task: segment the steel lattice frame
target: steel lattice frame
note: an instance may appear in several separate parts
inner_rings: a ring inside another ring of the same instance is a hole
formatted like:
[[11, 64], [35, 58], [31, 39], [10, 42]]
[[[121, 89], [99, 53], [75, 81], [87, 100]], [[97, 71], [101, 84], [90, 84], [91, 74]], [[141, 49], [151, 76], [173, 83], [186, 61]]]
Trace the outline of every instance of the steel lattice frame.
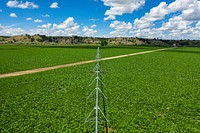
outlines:
[[[103, 97], [103, 99], [107, 99], [107, 98], [103, 92], [100, 88], [100, 84], [104, 86], [105, 86], [105, 85], [101, 79], [100, 77], [102, 77], [102, 70], [100, 64], [100, 49], [98, 46], [97, 50], [96, 61], [96, 65], [93, 70], [94, 74], [93, 74], [92, 78], [94, 78], [92, 82], [89, 86], [93, 85], [95, 81], [95, 88], [90, 94], [87, 98], [86, 101], [86, 105], [88, 100], [89, 99], [93, 96], [95, 96], [95, 106], [92, 110], [87, 116], [86, 114], [85, 123], [85, 127], [84, 125], [85, 131], [86, 133], [86, 127], [87, 129], [86, 124], [88, 122], [95, 122], [95, 133], [98, 133], [99, 123], [100, 119], [99, 116], [100, 112], [103, 117], [103, 120], [106, 124], [107, 126], [108, 120], [105, 114], [105, 110], [104, 109], [104, 113], [99, 106], [99, 97], [100, 97], [99, 93], [101, 93]], [[95, 111], [95, 117], [92, 117], [92, 113], [94, 113]], [[87, 115], [87, 112], [86, 113]]]

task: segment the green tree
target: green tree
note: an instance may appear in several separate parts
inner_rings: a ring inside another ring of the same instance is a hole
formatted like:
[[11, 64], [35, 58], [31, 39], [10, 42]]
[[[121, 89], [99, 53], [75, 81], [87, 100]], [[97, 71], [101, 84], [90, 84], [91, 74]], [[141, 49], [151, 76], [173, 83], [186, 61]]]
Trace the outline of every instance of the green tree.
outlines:
[[108, 44], [107, 40], [101, 40], [101, 46], [106, 46]]

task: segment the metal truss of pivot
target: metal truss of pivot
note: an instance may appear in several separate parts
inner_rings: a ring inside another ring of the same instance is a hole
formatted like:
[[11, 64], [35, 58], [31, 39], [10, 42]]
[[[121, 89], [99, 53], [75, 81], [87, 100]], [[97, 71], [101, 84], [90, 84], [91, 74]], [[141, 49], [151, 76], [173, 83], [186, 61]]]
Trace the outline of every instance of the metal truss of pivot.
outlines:
[[[105, 104], [104, 107], [104, 113], [101, 109], [99, 104], [99, 100], [100, 96], [99, 94], [102, 94], [103, 100], [104, 102], [104, 99], [108, 99], [107, 98], [103, 92], [100, 88], [99, 86], [101, 85], [102, 87], [102, 84], [105, 88], [105, 85], [101, 79], [103, 77], [102, 74], [102, 70], [100, 64], [100, 51], [99, 46], [97, 50], [96, 61], [96, 65], [92, 71], [93, 72], [94, 72], [93, 76], [92, 77], [92, 82], [89, 86], [93, 85], [95, 81], [95, 89], [91, 92], [89, 96], [87, 97], [86, 102], [87, 104], [87, 100], [88, 100], [93, 96], [95, 96], [95, 106], [86, 117], [85, 120], [85, 131], [86, 129], [86, 123], [89, 122], [95, 122], [95, 133], [98, 133], [99, 123], [101, 121], [105, 122], [107, 126], [108, 120], [105, 113]], [[104, 118], [100, 118], [100, 113], [103, 117]], [[95, 117], [93, 117], [93, 114], [95, 114]]]

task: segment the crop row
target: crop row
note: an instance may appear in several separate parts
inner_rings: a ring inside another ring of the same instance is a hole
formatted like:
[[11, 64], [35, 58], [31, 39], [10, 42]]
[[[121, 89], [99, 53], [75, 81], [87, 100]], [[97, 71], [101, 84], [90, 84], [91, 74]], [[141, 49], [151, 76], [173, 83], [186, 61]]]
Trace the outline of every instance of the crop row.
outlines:
[[[27, 70], [35, 68], [38, 68], [51, 66], [75, 62], [94, 59], [94, 54], [95, 56], [97, 46], [80, 45], [76, 46], [15, 46], [11, 45], [11, 46], [7, 45], [9, 46], [0, 46], [0, 74], [5, 73], [18, 71]], [[113, 56], [117, 55], [126, 54], [143, 51], [155, 49], [158, 49], [159, 47], [134, 46], [121, 46], [115, 47], [111, 46], [109, 47], [101, 48], [102, 50], [101, 51], [105, 58], [106, 57]]]
[[[200, 93], [200, 49], [196, 48], [181, 48], [172, 50], [124, 58], [101, 62], [104, 70], [104, 81], [107, 87], [105, 92], [109, 99], [108, 110], [109, 127], [115, 132], [199, 132], [200, 130], [200, 101], [199, 97]], [[93, 88], [88, 86], [91, 75], [90, 70], [94, 67], [94, 63], [90, 64], [54, 70], [30, 75], [1, 79], [0, 90], [0, 110], [1, 114], [0, 129], [3, 132], [83, 132], [84, 128], [85, 110], [85, 99], [88, 92]]]

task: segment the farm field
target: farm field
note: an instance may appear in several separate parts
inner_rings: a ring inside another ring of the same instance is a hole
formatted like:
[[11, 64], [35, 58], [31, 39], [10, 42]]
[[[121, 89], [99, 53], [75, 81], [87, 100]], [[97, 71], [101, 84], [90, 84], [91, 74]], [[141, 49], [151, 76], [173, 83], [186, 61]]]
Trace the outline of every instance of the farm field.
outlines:
[[[5, 46], [0, 46], [0, 72], [1, 74], [6, 73], [31, 69], [45, 67], [58, 65], [70, 63], [87, 60], [91, 60], [94, 59], [93, 55], [95, 55], [96, 50], [97, 46], [93, 45], [91, 46], [87, 45], [79, 46], [81, 45], [75, 46], [12, 46], [14, 45], [9, 46], [3, 45]], [[106, 47], [101, 50], [103, 56], [106, 57], [132, 53], [150, 50], [161, 48], [162, 47], [156, 47], [134, 46], [117, 46], [119, 47], [113, 46], [109, 46], [111, 47]]]
[[[165, 51], [105, 61], [101, 62], [104, 73], [104, 81], [106, 85], [106, 93], [109, 97], [108, 112], [109, 126], [116, 132], [122, 133], [147, 132], [200, 132], [200, 48], [195, 48], [184, 47]], [[0, 79], [0, 131], [3, 132], [76, 132], [83, 132], [84, 128], [85, 110], [85, 100], [88, 93], [92, 88], [88, 86], [92, 75], [90, 71], [95, 65], [95, 63], [59, 69], [23, 76]], [[131, 47], [113, 48], [106, 48], [101, 50], [102, 57], [124, 54], [155, 49], [159, 49], [156, 47], [140, 47], [129, 48]], [[85, 57], [76, 53], [76, 58], [67, 58], [69, 62], [77, 61], [80, 59], [94, 59], [96, 48], [90, 49], [81, 48], [78, 50], [87, 53]], [[56, 62], [55, 64], [42, 54], [39, 62], [48, 62], [41, 65], [56, 65], [56, 63], [67, 63], [60, 61]], [[11, 70], [20, 70], [18, 64], [6, 64], [12, 68], [4, 71], [5, 66], [1, 66], [1, 72], [11, 72]], [[59, 53], [57, 49], [41, 48], [41, 53], [46, 51], [50, 55], [54, 50]], [[34, 57], [29, 64], [24, 63], [23, 69], [28, 69], [32, 67]], [[25, 56], [15, 58], [27, 61]], [[33, 68], [41, 66], [36, 63]], [[29, 51], [33, 47], [28, 47]], [[16, 52], [13, 56], [17, 55], [17, 50]], [[73, 52], [75, 48], [71, 48]], [[65, 49], [61, 54], [65, 53]], [[6, 59], [1, 57], [2, 60]]]

